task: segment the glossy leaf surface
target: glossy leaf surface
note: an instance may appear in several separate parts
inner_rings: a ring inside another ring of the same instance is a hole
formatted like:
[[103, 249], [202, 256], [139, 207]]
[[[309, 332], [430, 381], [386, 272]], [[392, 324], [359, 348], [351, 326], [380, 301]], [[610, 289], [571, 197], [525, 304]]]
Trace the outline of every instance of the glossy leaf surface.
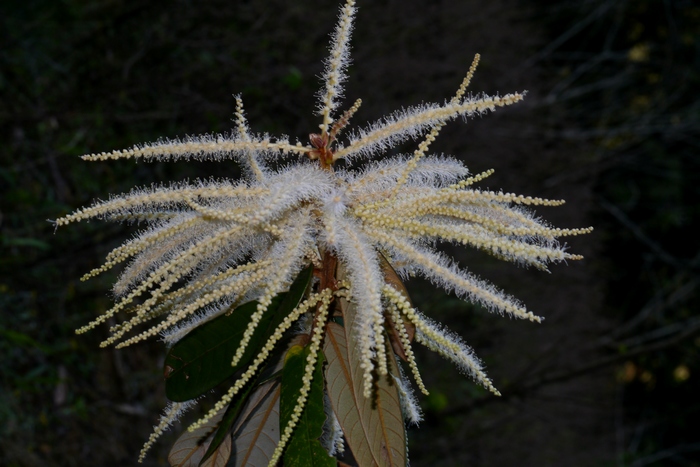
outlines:
[[[320, 443], [319, 439], [323, 433], [323, 428], [326, 418], [324, 407], [324, 396], [323, 365], [325, 357], [319, 350], [310, 389], [304, 409], [289, 441], [284, 454], [284, 466], [335, 467], [337, 462]], [[280, 431], [282, 432], [289, 422], [296, 406], [303, 380], [309, 354], [309, 347], [293, 346], [287, 355], [282, 376], [281, 411]]]

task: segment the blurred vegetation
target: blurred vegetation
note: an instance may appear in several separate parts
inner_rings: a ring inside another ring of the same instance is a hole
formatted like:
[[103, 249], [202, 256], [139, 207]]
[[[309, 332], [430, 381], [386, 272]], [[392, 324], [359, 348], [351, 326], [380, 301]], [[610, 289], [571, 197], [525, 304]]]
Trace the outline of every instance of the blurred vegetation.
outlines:
[[[572, 227], [595, 224], [592, 238], [571, 243], [591, 259], [545, 277], [529, 271], [506, 272], [479, 256], [467, 256], [498, 284], [549, 317], [538, 329], [469, 311], [451, 296], [437, 300], [416, 283], [414, 301], [463, 335], [487, 363], [505, 397], [496, 401], [432, 356], [419, 354], [432, 394], [423, 400], [427, 421], [409, 432], [413, 465], [700, 465], [700, 446], [691, 429], [700, 412], [700, 318], [698, 314], [700, 250], [693, 229], [699, 224], [700, 148], [700, 7], [692, 0], [638, 0], [434, 2], [387, 0], [361, 6], [347, 100], [362, 97], [365, 103], [357, 121], [370, 120], [398, 107], [449, 96], [477, 50], [485, 57], [472, 88], [489, 92], [531, 89], [524, 108], [468, 124], [466, 130], [445, 129], [445, 152], [467, 154], [475, 171], [497, 166], [494, 184], [526, 194], [563, 197], [571, 202], [554, 215]], [[229, 130], [234, 93], [242, 92], [252, 129], [302, 138], [315, 128], [313, 97], [337, 7], [321, 1], [191, 2], [184, 0], [164, 2], [9, 0], [0, 5], [0, 304], [0, 464], [11, 466], [131, 465], [165, 402], [160, 372], [164, 349], [156, 341], [119, 352], [97, 349], [105, 329], [75, 337], [73, 330], [110, 306], [109, 288], [114, 274], [82, 283], [77, 280], [135, 228], [91, 222], [56, 232], [48, 221], [113, 192], [172, 179], [238, 175], [236, 166], [198, 163], [152, 164], [81, 162], [78, 155], [171, 136]], [[144, 465], [164, 465], [169, 443], [163, 439]]]
[[[554, 40], [541, 53], [541, 60], [559, 71], [561, 79], [546, 99], [565, 103], [575, 124], [560, 130], [565, 139], [590, 147], [594, 156], [583, 176], [596, 175], [595, 203], [601, 208], [596, 225], [604, 230], [606, 296], [604, 312], [618, 323], [600, 339], [626, 362], [620, 369], [622, 415], [625, 422], [619, 436], [618, 463], [622, 465], [700, 465], [700, 441], [691, 427], [700, 414], [700, 403], [695, 396], [700, 388], [700, 246], [696, 232], [700, 225], [700, 97], [700, 8], [697, 2], [639, 0], [622, 2], [604, 1], [563, 4], [544, 19]], [[572, 18], [572, 23], [561, 22], [561, 16]]]

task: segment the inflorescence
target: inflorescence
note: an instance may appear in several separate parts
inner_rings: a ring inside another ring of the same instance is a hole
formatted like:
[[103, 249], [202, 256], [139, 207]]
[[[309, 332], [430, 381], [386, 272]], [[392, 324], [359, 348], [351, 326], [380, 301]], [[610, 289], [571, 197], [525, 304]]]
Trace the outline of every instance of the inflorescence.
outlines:
[[[297, 274], [311, 263], [321, 270], [332, 255], [346, 272], [345, 287], [323, 287], [318, 282], [307, 297], [284, 319], [260, 353], [214, 408], [190, 429], [197, 428], [223, 409], [266, 360], [279, 339], [303, 316], [316, 317], [310, 332], [312, 350], [295, 416], [302, 410], [332, 301], [339, 296], [356, 304], [359, 311], [354, 333], [361, 349], [365, 397], [370, 397], [375, 376], [388, 374], [385, 330], [389, 319], [396, 328], [408, 365], [420, 390], [427, 394], [410, 345], [415, 340], [448, 359], [494, 394], [499, 394], [470, 348], [458, 337], [420, 312], [386, 277], [386, 262], [402, 278], [419, 274], [440, 287], [489, 310], [533, 321], [541, 320], [518, 301], [458, 266], [435, 246], [438, 241], [466, 245], [518, 264], [546, 270], [548, 263], [582, 258], [565, 251], [556, 238], [589, 233], [591, 229], [557, 229], [537, 218], [525, 206], [558, 206], [564, 202], [472, 188], [493, 171], [470, 176], [466, 167], [456, 158], [428, 154], [430, 146], [444, 125], [457, 117], [474, 117], [521, 101], [524, 93], [475, 97], [465, 93], [479, 61], [478, 54], [453, 99], [443, 104], [427, 104], [406, 108], [349, 135], [342, 143], [337, 137], [360, 107], [360, 100], [336, 118], [349, 58], [349, 43], [355, 12], [354, 0], [346, 1], [334, 34], [319, 101], [320, 130], [307, 145], [250, 133], [241, 98], [236, 96], [236, 127], [230, 135], [191, 137], [139, 145], [127, 150], [82, 156], [89, 162], [116, 159], [170, 160], [193, 158], [204, 160], [235, 160], [245, 168], [244, 179], [206, 180], [140, 189], [99, 202], [56, 220], [58, 226], [89, 219], [146, 221], [148, 228], [108, 254], [105, 264], [83, 276], [85, 280], [120, 264], [127, 264], [113, 288], [117, 299], [115, 306], [76, 332], [83, 333], [125, 311], [126, 319], [111, 328], [111, 336], [101, 344], [124, 347], [158, 335], [171, 345], [198, 325], [221, 314], [233, 304], [254, 300], [259, 303], [232, 362], [240, 360], [253, 332], [275, 296], [287, 290]], [[366, 162], [358, 168], [341, 168], [333, 164], [342, 159], [355, 163], [381, 156], [386, 150], [412, 138], [422, 138], [415, 153]], [[184, 407], [175, 403], [145, 447], [143, 452]], [[294, 420], [282, 435], [271, 465], [277, 461], [294, 427]], [[404, 321], [414, 327], [415, 335], [409, 336]], [[273, 163], [283, 156], [288, 161], [279, 167]]]

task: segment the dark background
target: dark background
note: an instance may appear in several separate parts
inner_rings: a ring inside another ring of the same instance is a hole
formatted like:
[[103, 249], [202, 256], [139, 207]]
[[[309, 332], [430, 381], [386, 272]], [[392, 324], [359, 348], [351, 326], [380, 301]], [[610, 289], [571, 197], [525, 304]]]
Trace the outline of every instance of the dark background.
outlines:
[[[462, 335], [484, 361], [503, 397], [493, 398], [436, 355], [419, 349], [418, 358], [431, 396], [422, 398], [426, 421], [409, 431], [412, 466], [483, 466], [700, 466], [700, 440], [691, 433], [700, 413], [699, 219], [700, 179], [700, 6], [692, 0], [478, 1], [360, 1], [346, 101], [364, 100], [354, 122], [361, 125], [402, 106], [450, 98], [478, 51], [483, 57], [470, 91], [490, 93], [529, 90], [525, 102], [465, 123], [458, 121], [445, 128], [433, 148], [463, 159], [474, 173], [495, 167], [496, 173], [481, 185], [527, 195], [567, 199], [563, 207], [538, 209], [538, 213], [558, 227], [595, 226], [594, 234], [570, 239], [571, 251], [587, 256], [583, 261], [552, 267], [552, 275], [515, 267], [460, 248], [452, 251], [461, 264], [518, 297], [546, 319], [541, 325], [495, 317], [417, 282], [409, 286], [417, 306]], [[230, 130], [236, 92], [242, 94], [252, 129], [302, 140], [317, 128], [314, 97], [338, 7], [334, 2], [263, 0], [252, 2], [10, 0], [0, 6], [0, 464], [11, 466], [133, 465], [165, 402], [160, 371], [164, 349], [157, 341], [120, 351], [98, 349], [107, 327], [77, 337], [72, 331], [110, 307], [109, 287], [115, 272], [81, 284], [78, 280], [136, 228], [92, 221], [56, 231], [49, 221], [100, 198], [154, 182], [211, 176], [238, 176], [235, 163], [87, 163], [78, 155], [121, 148], [161, 138]], [[155, 446], [144, 465], [165, 465], [172, 434]]]

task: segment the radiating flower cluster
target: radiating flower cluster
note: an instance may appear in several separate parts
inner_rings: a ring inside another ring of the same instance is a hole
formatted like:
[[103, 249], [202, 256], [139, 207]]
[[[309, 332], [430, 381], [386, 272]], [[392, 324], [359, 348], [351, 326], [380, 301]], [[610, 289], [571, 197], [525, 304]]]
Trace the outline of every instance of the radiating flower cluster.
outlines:
[[[440, 241], [472, 246], [505, 260], [542, 269], [549, 263], [581, 258], [566, 252], [556, 239], [561, 236], [585, 233], [591, 229], [560, 229], [549, 227], [524, 206], [556, 206], [564, 203], [473, 188], [492, 171], [470, 177], [467, 168], [455, 158], [428, 154], [428, 149], [444, 124], [457, 117], [473, 117], [522, 100], [523, 94], [471, 97], [465, 91], [478, 64], [478, 55], [453, 99], [442, 104], [429, 104], [403, 109], [348, 135], [343, 143], [337, 139], [361, 104], [359, 100], [341, 115], [336, 116], [349, 57], [349, 42], [355, 10], [353, 0], [347, 0], [335, 31], [319, 101], [320, 134], [310, 134], [310, 145], [250, 133], [240, 97], [236, 97], [237, 128], [229, 134], [160, 141], [120, 151], [82, 156], [91, 161], [127, 158], [162, 161], [189, 157], [204, 160], [234, 159], [246, 169], [242, 180], [206, 180], [140, 189], [79, 210], [56, 221], [59, 226], [91, 218], [146, 221], [149, 227], [108, 255], [105, 264], [85, 275], [84, 280], [124, 262], [126, 266], [114, 287], [116, 305], [77, 332], [83, 333], [123, 311], [128, 318], [111, 328], [111, 336], [101, 344], [123, 347], [160, 334], [169, 344], [237, 304], [255, 300], [259, 302], [232, 362], [238, 363], [256, 327], [274, 297], [287, 289], [298, 273], [312, 263], [321, 279], [304, 302], [281, 324], [260, 355], [204, 421], [222, 409], [257, 370], [284, 331], [303, 315], [321, 316], [310, 330], [316, 352], [324, 332], [323, 326], [333, 297], [342, 294], [360, 310], [354, 334], [361, 347], [365, 397], [370, 397], [375, 375], [387, 375], [387, 324], [392, 323], [419, 388], [425, 392], [410, 345], [414, 339], [447, 358], [493, 392], [497, 393], [475, 356], [462, 340], [419, 312], [387, 276], [387, 266], [404, 278], [416, 274], [463, 298], [497, 312], [534, 321], [541, 320], [519, 302], [461, 268], [437, 249]], [[384, 151], [408, 139], [422, 138], [414, 154], [376, 160]], [[330, 263], [330, 257], [345, 270], [345, 283], [322, 280]], [[348, 161], [344, 169], [333, 165], [339, 159]], [[284, 433], [276, 460], [290, 434]], [[309, 361], [306, 374], [310, 376], [316, 361]], [[406, 396], [407, 410], [418, 413]], [[298, 406], [303, 407], [305, 395], [301, 393]]]

